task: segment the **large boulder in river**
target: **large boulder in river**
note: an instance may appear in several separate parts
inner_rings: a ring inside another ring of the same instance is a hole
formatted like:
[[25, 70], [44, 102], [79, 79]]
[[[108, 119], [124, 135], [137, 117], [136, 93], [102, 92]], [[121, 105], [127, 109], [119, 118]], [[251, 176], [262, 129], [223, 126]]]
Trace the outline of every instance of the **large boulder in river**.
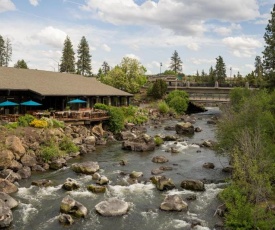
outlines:
[[188, 207], [188, 204], [182, 200], [182, 198], [178, 195], [168, 195], [168, 197], [167, 195], [162, 203], [161, 202], [160, 208], [161, 210], [170, 211], [187, 211]]
[[65, 182], [62, 186], [62, 188], [68, 191], [70, 191], [78, 189], [80, 186], [80, 185], [76, 180], [69, 178], [67, 178]]
[[7, 168], [11, 166], [13, 161], [15, 157], [13, 153], [12, 152], [12, 151], [6, 149], [1, 151], [0, 152], [0, 169]]
[[75, 163], [71, 165], [72, 170], [76, 172], [76, 173], [91, 174], [92, 174], [98, 171], [100, 168], [98, 164], [98, 162], [95, 162], [90, 161], [86, 162], [80, 163]]
[[97, 212], [104, 216], [118, 216], [123, 215], [127, 213], [129, 209], [129, 203], [122, 200], [120, 200], [116, 198], [109, 198], [108, 200], [104, 201], [101, 202], [96, 205], [95, 208]]
[[5, 169], [1, 171], [0, 172], [0, 178], [4, 178], [13, 183], [13, 182], [21, 180], [21, 176], [17, 173], [16, 174], [13, 170], [9, 169]]
[[66, 225], [72, 225], [74, 222], [74, 220], [71, 215], [67, 214], [61, 213], [58, 218], [60, 223]]
[[162, 176], [158, 177], [154, 177], [157, 178], [156, 181], [156, 188], [161, 191], [174, 189], [175, 187], [175, 185], [171, 178], [166, 178], [165, 176]]
[[95, 185], [91, 184], [93, 185], [88, 185], [87, 188], [88, 190], [94, 193], [105, 193], [106, 191], [106, 187], [105, 186]]
[[11, 209], [12, 209], [18, 206], [18, 202], [13, 198], [9, 195], [3, 192], [0, 192], [0, 200], [1, 200]]
[[41, 187], [45, 187], [52, 186], [53, 184], [53, 182], [51, 180], [47, 179], [42, 179], [33, 181], [32, 182], [31, 184], [35, 186]]
[[194, 134], [195, 130], [193, 125], [189, 122], [179, 122], [181, 123], [177, 123], [175, 127], [177, 135], [178, 134], [188, 134], [186, 135]]
[[129, 140], [137, 138], [137, 135], [133, 133], [130, 131], [122, 131], [116, 135], [116, 139], [120, 141]]
[[6, 139], [5, 143], [8, 148], [14, 153], [17, 160], [21, 158], [26, 152], [26, 151], [20, 139], [16, 136], [12, 135], [13, 136], [8, 136]]
[[18, 187], [9, 181], [5, 179], [0, 179], [0, 192], [3, 192], [8, 194], [17, 192], [18, 191]]
[[11, 210], [6, 204], [4, 201], [0, 200], [0, 228], [7, 228], [11, 223], [13, 219], [13, 216]]
[[205, 191], [204, 183], [198, 180], [185, 180], [181, 182], [181, 187], [188, 190], [197, 191]]
[[76, 201], [69, 196], [66, 196], [66, 197], [62, 199], [60, 207], [60, 212], [63, 213], [70, 214], [76, 217], [86, 217], [88, 213], [88, 211], [86, 207], [80, 203]]
[[154, 158], [153, 156], [152, 162], [157, 163], [165, 163], [169, 161], [165, 156], [155, 156]]
[[63, 158], [56, 158], [58, 159], [54, 159], [49, 165], [50, 169], [57, 170], [62, 168], [66, 166], [67, 166], [67, 161]]
[[154, 150], [156, 146], [154, 138], [146, 134], [142, 134], [136, 138], [130, 140], [126, 140], [122, 142], [122, 149], [128, 150], [141, 152], [146, 151], [152, 151]]
[[24, 166], [24, 167], [18, 170], [17, 172], [21, 177], [23, 179], [29, 178], [31, 175], [31, 171], [30, 167]]

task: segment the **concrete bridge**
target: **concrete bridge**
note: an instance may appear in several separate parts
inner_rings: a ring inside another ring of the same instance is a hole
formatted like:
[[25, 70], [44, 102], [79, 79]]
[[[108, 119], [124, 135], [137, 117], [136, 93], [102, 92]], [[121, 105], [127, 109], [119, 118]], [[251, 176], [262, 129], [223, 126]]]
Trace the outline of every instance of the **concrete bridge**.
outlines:
[[189, 94], [189, 98], [191, 102], [197, 103], [205, 105], [211, 105], [224, 104], [229, 103], [230, 99], [229, 97], [230, 91], [236, 87], [243, 87], [248, 88], [252, 90], [257, 88], [250, 88], [248, 82], [243, 85], [237, 85], [233, 82], [228, 81], [228, 82], [220, 84], [218, 82], [212, 83], [192, 83], [188, 81], [179, 80], [174, 76], [162, 76], [158, 77], [154, 76], [149, 77], [149, 82], [153, 82], [157, 79], [161, 79], [165, 81], [167, 85], [167, 91], [170, 92], [174, 90], [184, 90]]

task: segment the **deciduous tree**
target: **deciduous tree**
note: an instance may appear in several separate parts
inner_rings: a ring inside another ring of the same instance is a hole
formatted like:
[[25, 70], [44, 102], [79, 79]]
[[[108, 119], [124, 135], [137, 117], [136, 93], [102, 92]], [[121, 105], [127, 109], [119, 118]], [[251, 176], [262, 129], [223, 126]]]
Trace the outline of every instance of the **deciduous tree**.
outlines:
[[11, 61], [12, 52], [12, 48], [10, 39], [8, 38], [7, 37], [5, 44], [5, 55], [4, 66], [8, 67], [9, 61]]
[[5, 60], [5, 43], [3, 38], [0, 34], [0, 66], [4, 66]]
[[102, 71], [105, 76], [110, 70], [110, 67], [108, 63], [105, 61], [104, 61], [102, 65]]

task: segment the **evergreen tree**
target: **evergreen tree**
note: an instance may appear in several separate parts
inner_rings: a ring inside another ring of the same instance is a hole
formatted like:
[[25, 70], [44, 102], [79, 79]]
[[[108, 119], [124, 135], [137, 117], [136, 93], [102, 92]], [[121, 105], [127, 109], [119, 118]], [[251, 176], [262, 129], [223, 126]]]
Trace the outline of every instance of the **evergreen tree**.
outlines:
[[262, 78], [263, 74], [263, 68], [261, 58], [260, 56], [256, 56], [255, 61], [255, 72], [254, 70], [256, 77], [261, 78]]
[[209, 81], [210, 83], [214, 83], [215, 81], [215, 72], [212, 66], [211, 66], [209, 70]]
[[268, 22], [267, 26], [266, 27], [266, 31], [264, 35], [264, 38], [266, 43], [265, 48], [263, 52], [263, 65], [266, 81], [267, 79], [267, 85], [270, 89], [275, 87], [275, 51], [274, 53], [275, 47], [275, 5], [274, 3], [273, 9], [271, 13], [271, 18]]
[[11, 43], [9, 38], [7, 38], [5, 44], [5, 57], [4, 66], [8, 67], [9, 60], [10, 62], [11, 60], [12, 52], [12, 48]]
[[110, 70], [110, 67], [106, 61], [104, 61], [102, 65], [102, 71], [105, 76]]
[[75, 54], [73, 50], [73, 46], [69, 37], [67, 36], [64, 42], [64, 45], [62, 53], [60, 68], [60, 72], [69, 72], [74, 73], [75, 71], [75, 61], [74, 54]]
[[226, 67], [222, 57], [220, 55], [217, 59], [216, 57], [216, 65], [215, 70], [216, 80], [220, 83], [224, 82], [226, 77]]
[[175, 50], [171, 58], [170, 69], [176, 73], [176, 74], [182, 71], [182, 62], [179, 56], [177, 51]]
[[77, 66], [77, 73], [86, 76], [91, 76], [91, 56], [89, 52], [89, 46], [87, 41], [85, 37], [86, 36], [83, 36], [78, 46], [77, 55], [78, 53], [78, 60], [76, 64]]
[[4, 66], [5, 60], [5, 43], [3, 38], [0, 34], [0, 66]]
[[16, 64], [15, 63], [14, 68], [28, 69], [27, 63], [24, 61], [24, 59], [20, 60], [18, 60]]

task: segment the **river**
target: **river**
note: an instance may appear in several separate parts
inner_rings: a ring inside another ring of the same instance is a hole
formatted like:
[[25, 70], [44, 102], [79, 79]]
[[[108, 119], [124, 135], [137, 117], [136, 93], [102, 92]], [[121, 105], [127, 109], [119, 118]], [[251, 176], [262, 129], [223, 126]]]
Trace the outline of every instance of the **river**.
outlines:
[[[209, 108], [207, 112], [196, 114], [197, 120], [195, 127], [200, 126], [203, 131], [191, 137], [184, 137], [184, 141], [176, 143], [172, 142], [166, 142], [154, 151], [150, 152], [133, 152], [121, 150], [121, 143], [110, 144], [106, 146], [97, 146], [96, 152], [70, 160], [69, 164], [77, 162], [92, 161], [97, 161], [101, 168], [99, 173], [108, 177], [111, 181], [105, 194], [94, 194], [86, 189], [87, 185], [94, 183], [91, 176], [74, 173], [69, 166], [59, 170], [33, 174], [31, 178], [20, 181], [19, 191], [13, 195], [19, 202], [19, 206], [13, 211], [14, 220], [10, 229], [58, 230], [62, 229], [77, 230], [81, 229], [108, 230], [157, 230], [190, 229], [190, 221], [199, 220], [203, 225], [192, 229], [214, 229], [214, 224], [220, 220], [214, 214], [219, 202], [216, 197], [225, 185], [223, 182], [206, 184], [206, 192], [194, 192], [182, 189], [179, 184], [185, 179], [206, 179], [218, 181], [222, 181], [227, 175], [221, 171], [224, 166], [228, 165], [227, 159], [216, 155], [214, 151], [207, 148], [201, 148], [196, 144], [206, 140], [215, 140], [215, 125], [207, 124], [207, 120], [214, 114], [219, 113], [218, 108]], [[61, 200], [68, 194], [77, 201], [87, 207], [89, 215], [84, 219], [76, 219], [73, 225], [65, 227], [60, 224], [58, 219]], [[170, 166], [174, 169], [163, 174], [172, 179], [176, 186], [174, 190], [160, 192], [148, 181], [151, 176], [151, 170], [162, 166], [151, 161], [153, 157], [159, 155], [165, 155], [169, 160], [164, 166]], [[103, 217], [96, 213], [94, 206], [109, 197], [117, 197], [131, 203], [130, 211], [126, 215], [118, 217]], [[162, 211], [158, 208], [167, 194], [179, 194], [183, 199], [192, 194], [196, 195], [197, 199], [193, 201], [187, 201], [189, 208], [187, 212], [170, 212]], [[143, 172], [144, 183], [125, 186], [125, 179], [121, 172], [130, 173], [134, 170]], [[176, 131], [165, 131], [164, 126], [173, 125], [178, 121], [168, 120], [161, 128], [148, 127], [148, 134], [167, 134], [174, 135]], [[78, 180], [81, 185], [80, 189], [68, 192], [62, 189], [62, 185], [68, 177]], [[32, 180], [49, 179], [55, 183], [53, 187], [41, 188], [31, 185]], [[175, 145], [179, 149], [179, 153], [169, 153], [164, 150]], [[206, 169], [201, 166], [206, 162], [211, 162], [215, 164], [215, 169]], [[128, 162], [124, 167], [119, 164], [120, 159]]]

